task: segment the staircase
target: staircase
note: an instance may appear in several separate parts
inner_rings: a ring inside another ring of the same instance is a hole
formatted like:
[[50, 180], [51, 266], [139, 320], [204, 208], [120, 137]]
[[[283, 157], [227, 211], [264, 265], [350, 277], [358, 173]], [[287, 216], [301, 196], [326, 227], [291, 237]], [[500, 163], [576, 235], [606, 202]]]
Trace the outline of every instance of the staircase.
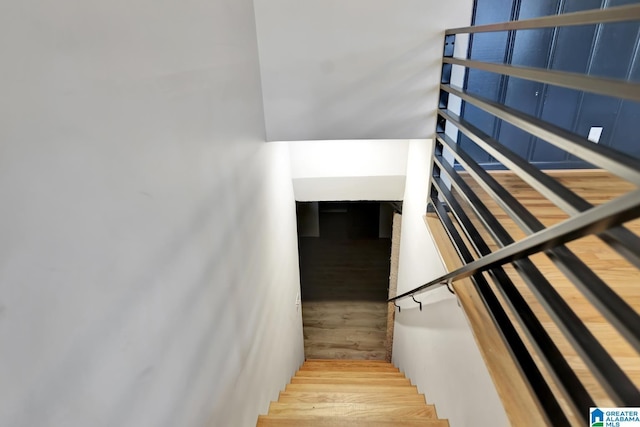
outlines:
[[257, 427], [281, 426], [334, 427], [340, 426], [363, 427], [411, 426], [448, 427], [448, 421], [437, 418], [435, 406], [426, 404], [425, 397], [389, 362], [369, 360], [330, 360], [316, 359], [306, 361], [279, 396], [279, 400], [270, 404], [268, 415], [259, 415]]

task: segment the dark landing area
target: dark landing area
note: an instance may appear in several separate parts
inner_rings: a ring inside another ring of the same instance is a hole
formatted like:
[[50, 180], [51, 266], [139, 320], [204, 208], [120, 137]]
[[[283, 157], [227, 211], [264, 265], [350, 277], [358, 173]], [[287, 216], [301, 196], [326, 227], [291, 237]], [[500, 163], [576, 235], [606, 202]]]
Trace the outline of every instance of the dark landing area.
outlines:
[[389, 264], [391, 245], [390, 239], [352, 240], [331, 240], [319, 238], [299, 238], [302, 297], [303, 302], [308, 301], [375, 301], [382, 302], [386, 301], [389, 276]]
[[[391, 225], [392, 209], [388, 204], [377, 202], [319, 202], [312, 213], [303, 213], [299, 208], [299, 248], [302, 295], [302, 301], [386, 301], [388, 292], [391, 244]], [[314, 234], [319, 237], [304, 237], [304, 232], [300, 228], [303, 221], [314, 223], [308, 234]], [[303, 214], [307, 217], [304, 220], [300, 218]]]
[[[299, 207], [299, 225], [305, 222], [308, 233], [318, 237], [299, 237], [300, 264], [305, 345], [306, 358], [370, 359], [384, 359], [386, 352], [385, 343], [386, 335], [387, 299], [389, 280], [391, 245], [391, 223], [392, 209], [377, 202], [353, 202], [349, 203], [318, 203], [312, 216], [301, 220]], [[303, 231], [299, 229], [299, 235], [305, 235]], [[309, 222], [315, 225], [309, 228]]]

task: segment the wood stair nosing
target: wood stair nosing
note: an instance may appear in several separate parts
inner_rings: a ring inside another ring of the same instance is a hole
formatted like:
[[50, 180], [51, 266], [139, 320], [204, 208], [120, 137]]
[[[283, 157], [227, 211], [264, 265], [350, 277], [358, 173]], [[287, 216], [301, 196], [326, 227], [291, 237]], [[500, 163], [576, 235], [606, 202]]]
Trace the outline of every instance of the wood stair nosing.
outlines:
[[322, 363], [329, 364], [344, 363], [363, 364], [367, 363], [372, 364], [379, 364], [392, 365], [391, 363], [384, 360], [354, 359], [306, 359], [304, 363]]
[[358, 371], [332, 371], [310, 370], [297, 370], [294, 376], [299, 378], [303, 377], [308, 378], [390, 378], [400, 378], [404, 379], [406, 378], [401, 372], [380, 372]]
[[301, 366], [316, 367], [366, 367], [370, 369], [389, 368], [397, 368], [390, 363], [385, 361], [360, 360], [362, 361], [340, 361], [333, 363], [322, 361], [307, 361]]
[[338, 427], [437, 427], [449, 427], [448, 420], [438, 419], [398, 419], [397, 417], [381, 418], [375, 420], [351, 418], [346, 419], [342, 417], [323, 417], [325, 418], [312, 417], [266, 416], [262, 415], [258, 418], [257, 427]]
[[300, 369], [300, 371], [316, 371], [339, 372], [345, 371], [350, 372], [377, 372], [400, 373], [399, 369], [385, 366], [372, 368], [364, 366], [335, 366], [329, 367], [317, 366], [313, 366], [303, 365]]
[[409, 380], [405, 378], [350, 378], [325, 378], [303, 377], [293, 377], [290, 384], [353, 384], [376, 385], [399, 386], [412, 386]]
[[315, 403], [331, 402], [364, 403], [412, 403], [427, 404], [424, 394], [402, 393], [379, 393], [375, 392], [367, 393], [324, 392], [290, 392], [285, 391], [280, 392], [278, 401], [282, 402]]
[[342, 416], [352, 418], [358, 418], [375, 419], [380, 416], [390, 417], [391, 416], [402, 417], [403, 419], [422, 418], [437, 418], [435, 407], [427, 404], [417, 405], [379, 404], [353, 403], [291, 403], [271, 402], [269, 409], [269, 415], [293, 415], [316, 416]]
[[313, 366], [379, 366], [386, 366], [395, 367], [391, 363], [384, 360], [368, 360], [346, 359], [342, 359], [331, 361], [320, 359], [314, 359], [310, 360], [306, 360], [302, 365]]
[[396, 393], [418, 394], [417, 386], [377, 386], [365, 385], [343, 384], [289, 384], [285, 387], [285, 391], [302, 391], [337, 392], [353, 392], [366, 393], [370, 392], [381, 393], [398, 392]]

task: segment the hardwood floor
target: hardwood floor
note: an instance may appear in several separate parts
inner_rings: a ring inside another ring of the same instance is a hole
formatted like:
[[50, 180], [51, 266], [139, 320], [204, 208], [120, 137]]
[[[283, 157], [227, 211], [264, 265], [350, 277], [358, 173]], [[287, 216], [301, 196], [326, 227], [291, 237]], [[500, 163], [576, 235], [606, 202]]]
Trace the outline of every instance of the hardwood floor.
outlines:
[[[600, 313], [546, 255], [540, 254], [530, 258], [584, 323], [636, 385], [640, 388], [640, 356], [603, 317]], [[640, 272], [609, 247], [596, 237], [586, 237], [570, 243], [566, 246], [639, 313], [640, 310]], [[572, 346], [556, 326], [533, 293], [512, 267], [505, 269], [552, 338], [577, 373], [590, 394], [598, 406], [616, 406], [598, 383]], [[551, 171], [550, 175], [596, 206], [636, 188], [632, 185], [601, 171]], [[510, 172], [492, 172], [493, 176], [547, 227], [565, 219], [569, 216], [542, 197], [527, 184]], [[522, 239], [526, 235], [494, 201], [468, 176], [463, 176], [473, 190], [485, 203], [515, 240]], [[496, 250], [497, 246], [467, 205], [465, 209], [491, 249]], [[636, 220], [624, 225], [636, 234], [640, 234], [640, 221]], [[577, 414], [577, 419], [583, 419], [582, 414]], [[533, 348], [525, 337], [529, 349]], [[510, 318], [515, 319], [514, 315], [509, 311]], [[481, 328], [475, 328], [477, 335]]]
[[384, 360], [386, 356], [387, 316], [387, 291], [389, 276], [390, 239], [353, 240], [341, 239], [300, 238], [300, 247], [303, 325], [305, 345], [305, 357], [310, 358], [337, 359], [373, 359]]

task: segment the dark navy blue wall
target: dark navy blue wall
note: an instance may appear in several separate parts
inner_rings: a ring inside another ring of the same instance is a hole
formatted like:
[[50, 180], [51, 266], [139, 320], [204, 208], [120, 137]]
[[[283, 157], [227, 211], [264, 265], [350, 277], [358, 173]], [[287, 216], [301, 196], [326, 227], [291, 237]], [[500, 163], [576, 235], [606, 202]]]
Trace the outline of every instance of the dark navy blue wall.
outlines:
[[[618, 23], [611, 24], [476, 34], [471, 38], [470, 58], [484, 61], [545, 68], [636, 81], [640, 81], [640, 64], [638, 58], [640, 27], [639, 23]], [[639, 126], [640, 122], [640, 104], [538, 83], [477, 70], [469, 70], [466, 79], [466, 87], [468, 91], [502, 103], [555, 124], [585, 137], [593, 125], [604, 127], [600, 143], [640, 158]], [[462, 113], [463, 117], [519, 154], [542, 168], [574, 168], [589, 167], [586, 163], [511, 125], [501, 121], [471, 105], [465, 104]], [[605, 7], [610, 7], [639, 2], [626, 0], [476, 0], [474, 19], [476, 25]], [[487, 168], [500, 167], [499, 163], [461, 134], [458, 142]]]

